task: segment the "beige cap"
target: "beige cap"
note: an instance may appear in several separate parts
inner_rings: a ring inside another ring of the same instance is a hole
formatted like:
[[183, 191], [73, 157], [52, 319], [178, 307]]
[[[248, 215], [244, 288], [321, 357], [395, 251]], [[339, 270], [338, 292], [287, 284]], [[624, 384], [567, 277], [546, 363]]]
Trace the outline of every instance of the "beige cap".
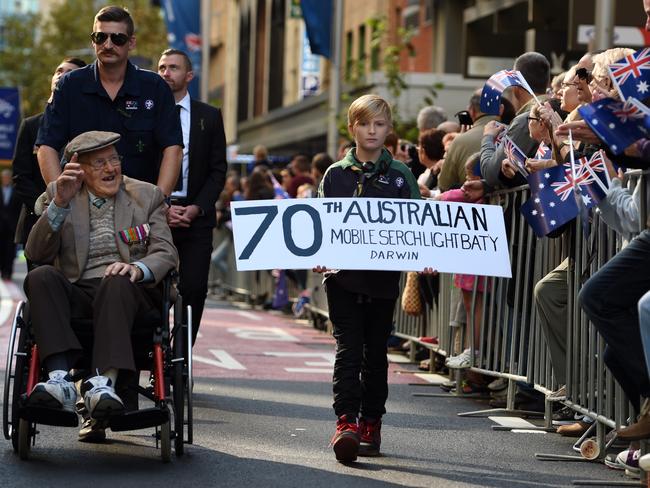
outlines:
[[118, 133], [102, 131], [88, 131], [77, 136], [66, 145], [64, 152], [64, 158], [66, 162], [69, 162], [74, 153], [81, 154], [90, 152], [110, 146], [118, 142], [121, 137]]

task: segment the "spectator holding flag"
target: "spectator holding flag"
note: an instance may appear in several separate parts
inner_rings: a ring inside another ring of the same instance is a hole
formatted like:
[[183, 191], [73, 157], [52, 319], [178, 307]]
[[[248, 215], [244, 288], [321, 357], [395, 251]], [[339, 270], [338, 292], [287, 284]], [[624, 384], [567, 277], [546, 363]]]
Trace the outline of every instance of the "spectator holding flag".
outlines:
[[468, 158], [474, 153], [480, 150], [484, 127], [491, 121], [497, 120], [498, 116], [486, 114], [481, 109], [481, 91], [477, 90], [472, 96], [469, 103], [468, 110], [474, 122], [473, 127], [466, 132], [459, 134], [451, 144], [438, 178], [438, 186], [443, 192], [453, 188], [459, 188], [465, 182], [465, 164]]
[[[528, 127], [528, 118], [531, 106], [537, 103], [533, 95], [541, 102], [547, 99], [546, 91], [550, 81], [550, 65], [548, 61], [542, 54], [535, 52], [527, 52], [518, 57], [515, 61], [513, 69], [519, 71], [534, 94], [530, 94], [522, 85], [512, 86], [513, 103], [517, 111], [517, 115], [508, 127], [506, 134], [527, 156], [533, 156], [540, 144], [530, 138]], [[482, 141], [481, 152], [481, 173], [489, 186], [516, 186], [525, 182], [524, 178], [505, 179], [501, 170], [504, 157], [504, 151], [502, 147], [496, 148], [484, 137]]]

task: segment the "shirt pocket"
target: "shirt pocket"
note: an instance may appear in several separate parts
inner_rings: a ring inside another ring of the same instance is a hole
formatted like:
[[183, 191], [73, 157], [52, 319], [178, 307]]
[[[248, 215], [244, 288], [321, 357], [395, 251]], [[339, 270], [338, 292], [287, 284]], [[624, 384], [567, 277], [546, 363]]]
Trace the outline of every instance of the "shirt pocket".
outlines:
[[145, 154], [151, 154], [154, 150], [154, 137], [155, 119], [151, 117], [132, 117], [124, 121], [125, 130], [125, 151], [127, 155], [137, 156], [141, 156]]

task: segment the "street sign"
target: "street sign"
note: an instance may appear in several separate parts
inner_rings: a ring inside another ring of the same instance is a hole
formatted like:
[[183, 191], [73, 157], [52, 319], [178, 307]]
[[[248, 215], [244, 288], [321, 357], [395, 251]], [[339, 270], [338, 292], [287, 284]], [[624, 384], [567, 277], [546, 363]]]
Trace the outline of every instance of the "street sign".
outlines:
[[20, 116], [20, 97], [18, 88], [14, 87], [2, 87], [0, 90], [0, 160], [9, 160], [13, 159], [14, 152]]

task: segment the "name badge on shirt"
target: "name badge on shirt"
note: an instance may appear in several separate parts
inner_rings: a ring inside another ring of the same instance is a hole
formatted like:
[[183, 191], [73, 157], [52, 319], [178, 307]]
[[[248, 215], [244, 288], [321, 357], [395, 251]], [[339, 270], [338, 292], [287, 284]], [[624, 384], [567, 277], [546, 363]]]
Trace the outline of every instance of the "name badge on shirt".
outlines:
[[119, 232], [119, 235], [122, 241], [127, 244], [146, 243], [150, 232], [150, 224], [142, 224], [134, 227], [127, 228]]
[[138, 108], [138, 101], [136, 100], [126, 100], [125, 105], [125, 109], [128, 110], [137, 110]]

